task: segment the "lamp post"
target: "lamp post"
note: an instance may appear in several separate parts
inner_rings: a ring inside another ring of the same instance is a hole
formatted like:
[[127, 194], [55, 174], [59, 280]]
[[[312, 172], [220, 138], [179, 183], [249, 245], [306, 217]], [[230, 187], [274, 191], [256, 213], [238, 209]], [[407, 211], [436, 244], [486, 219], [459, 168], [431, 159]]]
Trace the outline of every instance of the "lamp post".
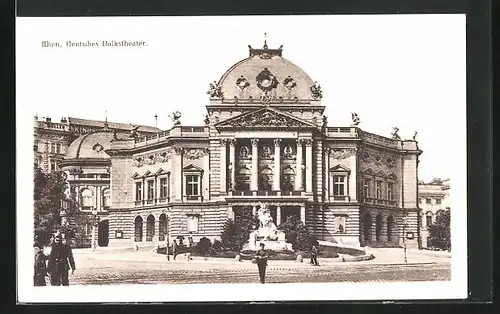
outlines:
[[100, 219], [98, 215], [97, 209], [94, 209], [92, 206], [92, 215], [91, 219], [92, 227], [92, 251], [95, 251], [96, 247], [96, 242], [95, 238], [96, 234], [95, 230], [98, 225]]
[[169, 248], [170, 248], [169, 233], [170, 229], [169, 222], [169, 215], [166, 215], [167, 232], [166, 233], [166, 249], [167, 261], [170, 261]]
[[405, 265], [407, 262], [407, 252], [406, 233], [406, 229], [408, 226], [407, 218], [407, 214], [405, 211], [403, 218], [403, 236], [404, 254], [404, 259]]

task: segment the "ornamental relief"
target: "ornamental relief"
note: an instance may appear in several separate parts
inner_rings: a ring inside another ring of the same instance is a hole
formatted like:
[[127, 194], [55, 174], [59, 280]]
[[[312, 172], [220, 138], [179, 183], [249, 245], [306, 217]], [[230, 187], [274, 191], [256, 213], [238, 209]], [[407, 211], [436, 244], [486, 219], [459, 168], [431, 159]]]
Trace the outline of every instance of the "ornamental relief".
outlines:
[[357, 148], [339, 149], [337, 149], [329, 148], [329, 155], [333, 158], [337, 160], [340, 160], [345, 159], [356, 154], [357, 150]]
[[384, 153], [378, 152], [372, 152], [362, 151], [359, 156], [360, 156], [360, 160], [364, 161], [363, 162], [372, 164], [379, 168], [382, 167], [388, 167], [386, 168], [391, 169], [395, 168], [396, 164], [396, 157], [391, 154]]
[[133, 158], [133, 165], [136, 167], [141, 167], [144, 165], [152, 165], [158, 163], [164, 163], [168, 161], [171, 157], [172, 151], [171, 149], [165, 151], [146, 155], [144, 155]]
[[198, 148], [196, 149], [184, 149], [184, 158], [190, 160], [194, 160], [199, 159], [207, 155], [208, 155], [209, 152], [207, 148], [201, 148], [203, 149]]
[[240, 127], [271, 126], [285, 126], [290, 127], [297, 126], [303, 126], [300, 122], [281, 115], [275, 113], [270, 111], [266, 111], [248, 115], [234, 121], [230, 124], [235, 127]]

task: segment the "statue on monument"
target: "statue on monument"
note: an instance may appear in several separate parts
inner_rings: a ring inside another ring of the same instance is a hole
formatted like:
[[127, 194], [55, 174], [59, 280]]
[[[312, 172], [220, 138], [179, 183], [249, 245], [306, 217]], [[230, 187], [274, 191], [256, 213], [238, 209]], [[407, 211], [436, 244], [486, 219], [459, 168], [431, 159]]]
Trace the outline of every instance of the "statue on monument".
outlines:
[[264, 204], [260, 203], [260, 207], [257, 213], [260, 224], [257, 232], [258, 236], [263, 237], [267, 240], [277, 240], [278, 238], [277, 228], [272, 219], [269, 208]]

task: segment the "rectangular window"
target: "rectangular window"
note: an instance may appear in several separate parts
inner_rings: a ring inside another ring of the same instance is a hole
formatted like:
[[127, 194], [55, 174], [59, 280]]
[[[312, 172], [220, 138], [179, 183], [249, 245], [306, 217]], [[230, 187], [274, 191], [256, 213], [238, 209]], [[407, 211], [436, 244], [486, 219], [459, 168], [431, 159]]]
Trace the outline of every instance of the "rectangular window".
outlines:
[[62, 144], [58, 143], [56, 145], [56, 153], [59, 154], [61, 153], [61, 145]]
[[136, 201], [141, 201], [142, 199], [142, 182], [137, 182], [135, 183], [136, 189]]
[[439, 204], [437, 205], [441, 204], [441, 199], [439, 198], [436, 199], [436, 204]]
[[55, 143], [51, 143], [50, 146], [50, 152], [52, 153], [56, 153], [56, 147]]
[[154, 180], [148, 180], [147, 183], [147, 199], [150, 200], [154, 199]]
[[394, 197], [393, 194], [393, 184], [392, 182], [388, 182], [387, 185], [387, 199], [391, 201], [392, 201]]
[[426, 226], [428, 226], [432, 225], [432, 217], [433, 216], [429, 215], [427, 216], [426, 217]]
[[382, 181], [376, 181], [376, 198], [378, 199], [382, 199]]
[[431, 204], [431, 198], [426, 198], [426, 204]]
[[199, 180], [200, 182], [200, 176], [198, 175], [187, 175], [186, 178], [186, 195], [191, 196], [196, 196], [200, 195], [200, 186]]
[[345, 189], [346, 180], [345, 176], [341, 176], [335, 175], [337, 176], [333, 176], [334, 184], [334, 195], [337, 196], [341, 196], [346, 195], [346, 187]]
[[366, 179], [364, 181], [363, 189], [363, 193], [366, 198], [367, 196], [367, 198], [371, 196], [370, 189], [371, 182], [370, 181], [372, 180]]
[[163, 199], [168, 197], [168, 190], [167, 179], [165, 176], [164, 178], [160, 178], [160, 198], [162, 198]]
[[188, 215], [187, 218], [187, 228], [188, 232], [198, 233], [198, 216], [196, 215]]
[[55, 161], [50, 161], [50, 167], [51, 171], [56, 171], [57, 169], [57, 162]]

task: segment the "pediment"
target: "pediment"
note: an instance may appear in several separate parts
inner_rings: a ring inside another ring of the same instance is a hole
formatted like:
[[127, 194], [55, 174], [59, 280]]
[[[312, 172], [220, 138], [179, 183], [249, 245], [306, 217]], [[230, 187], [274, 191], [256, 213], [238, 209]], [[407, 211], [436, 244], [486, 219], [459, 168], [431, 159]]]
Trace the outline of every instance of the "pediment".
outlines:
[[183, 168], [183, 171], [186, 172], [203, 172], [203, 169], [199, 167], [192, 164], [189, 165]]
[[168, 173], [161, 168], [159, 168], [155, 173], [155, 175], [161, 175], [166, 174]]
[[350, 171], [350, 169], [342, 165], [337, 165], [337, 166], [330, 168], [330, 172], [345, 172], [349, 173]]
[[300, 129], [305, 128], [317, 128], [317, 126], [313, 124], [278, 110], [272, 108], [266, 107], [225, 120], [214, 125], [217, 129], [240, 128], [267, 128], [265, 129], [274, 128]]
[[378, 171], [375, 175], [379, 177], [385, 178], [386, 176], [386, 175], [383, 171], [379, 170], [381, 171]]

